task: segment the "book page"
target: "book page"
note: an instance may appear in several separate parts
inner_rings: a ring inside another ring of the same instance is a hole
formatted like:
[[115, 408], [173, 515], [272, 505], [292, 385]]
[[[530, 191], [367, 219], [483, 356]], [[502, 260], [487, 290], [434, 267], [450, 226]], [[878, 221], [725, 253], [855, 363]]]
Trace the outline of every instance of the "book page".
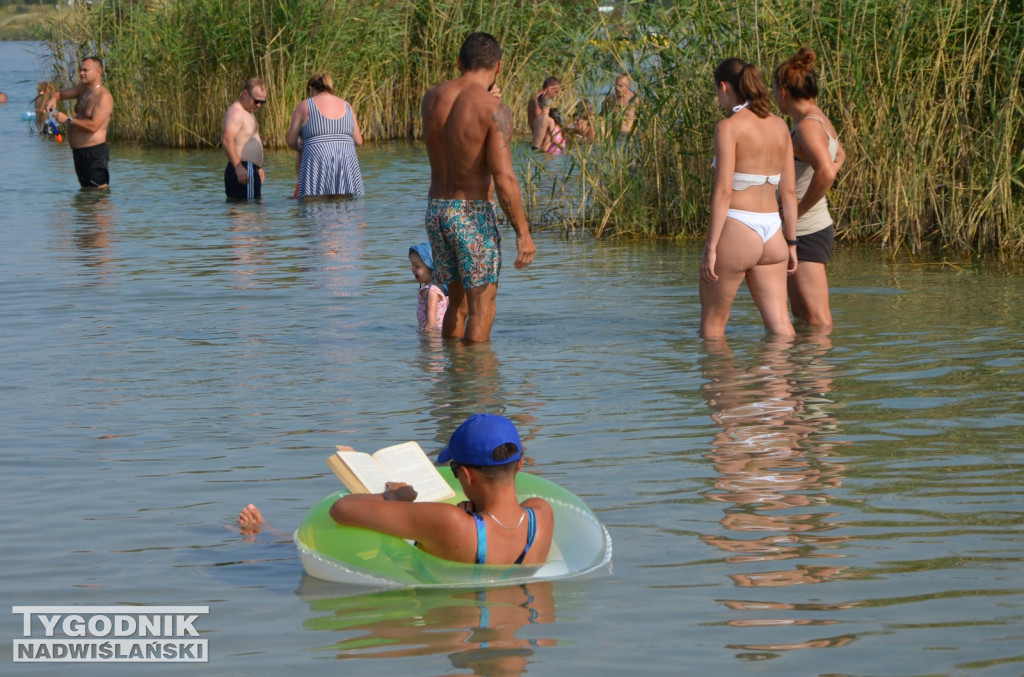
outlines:
[[[379, 493], [384, 491], [386, 482], [390, 480], [386, 473], [378, 464], [371, 455], [360, 452], [339, 450], [336, 454], [356, 477], [366, 488], [368, 493]], [[350, 485], [349, 489], [354, 493], [359, 493]]]
[[431, 461], [416, 442], [406, 442], [406, 443], [385, 448], [376, 452], [372, 455], [379, 465], [385, 468], [392, 481], [408, 482], [418, 493], [417, 502], [439, 501], [454, 496], [454, 492], [435, 467]]

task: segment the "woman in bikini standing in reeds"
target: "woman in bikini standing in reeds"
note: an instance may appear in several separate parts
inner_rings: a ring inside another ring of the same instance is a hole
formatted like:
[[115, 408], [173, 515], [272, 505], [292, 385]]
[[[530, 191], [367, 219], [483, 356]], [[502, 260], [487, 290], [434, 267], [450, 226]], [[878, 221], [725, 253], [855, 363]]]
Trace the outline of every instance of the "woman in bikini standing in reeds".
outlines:
[[[715, 133], [715, 176], [709, 227], [700, 271], [701, 335], [707, 338], [723, 336], [733, 300], [744, 278], [768, 331], [781, 336], [795, 335], [787, 304], [787, 276], [797, 271], [796, 232], [797, 212], [792, 143], [785, 122], [771, 113], [768, 90], [758, 67], [732, 57], [715, 68], [714, 77], [718, 103], [732, 115], [716, 124]], [[780, 218], [776, 189], [781, 197], [784, 229]]]

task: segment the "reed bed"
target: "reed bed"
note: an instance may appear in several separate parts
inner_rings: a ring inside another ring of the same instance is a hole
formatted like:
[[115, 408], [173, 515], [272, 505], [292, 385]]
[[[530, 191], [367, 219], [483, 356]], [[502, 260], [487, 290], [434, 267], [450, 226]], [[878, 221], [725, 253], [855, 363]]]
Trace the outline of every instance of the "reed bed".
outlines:
[[714, 124], [723, 116], [714, 99], [710, 72], [722, 58], [735, 55], [760, 65], [766, 75], [802, 45], [816, 49], [822, 89], [819, 105], [834, 119], [849, 158], [830, 197], [840, 239], [870, 242], [913, 257], [936, 249], [957, 259], [996, 252], [1010, 259], [1024, 256], [1024, 94], [1024, 13], [1020, 1], [942, 0], [922, 4], [891, 0], [800, 3], [795, 0], [628, 2], [611, 14], [599, 14], [595, 0], [456, 0], [444, 3], [425, 0], [318, 2], [311, 0], [191, 0], [98, 0], [89, 11], [78, 6], [59, 10], [49, 32], [56, 77], [71, 83], [78, 59], [97, 52], [107, 62], [107, 80], [117, 103], [115, 137], [153, 144], [189, 147], [214, 145], [219, 141], [221, 116], [248, 76], [266, 79], [271, 98], [259, 121], [267, 145], [282, 145], [290, 114], [311, 74], [327, 70], [357, 111], [366, 139], [419, 138], [419, 102], [426, 87], [454, 75], [457, 46], [472, 29], [494, 32], [506, 51], [499, 82], [524, 134], [526, 101], [546, 75], [559, 74], [567, 88], [556, 103], [566, 114], [584, 97], [599, 106], [617, 72], [630, 72], [638, 84], [639, 122], [633, 135], [576, 145], [562, 161], [552, 162], [532, 154], [517, 155], [530, 221], [566, 230], [585, 229], [599, 236], [702, 239], [706, 228]]
[[239, 93], [246, 78], [257, 76], [268, 82], [269, 100], [259, 116], [265, 144], [281, 147], [294, 106], [304, 97], [307, 79], [320, 72], [331, 73], [339, 94], [351, 102], [358, 115], [362, 133], [368, 141], [419, 137], [419, 107], [425, 87], [456, 75], [457, 49], [466, 35], [475, 30], [492, 31], [506, 49], [501, 84], [525, 131], [525, 102], [554, 67], [560, 68], [567, 62], [565, 32], [561, 26], [573, 1], [490, 0], [412, 0], [329, 2], [318, 0], [190, 0], [186, 2], [167, 0], [98, 0], [89, 8], [81, 4], [61, 8], [51, 24], [48, 43], [53, 53], [55, 75], [62, 83], [74, 82], [78, 60], [96, 53], [106, 61], [106, 80], [117, 104], [114, 138], [175, 147], [202, 147], [219, 143], [223, 112]]
[[582, 62], [631, 72], [637, 81], [642, 108], [638, 127], [629, 142], [576, 149], [547, 182], [556, 202], [564, 203], [562, 223], [568, 228], [587, 228], [598, 234], [702, 239], [706, 231], [707, 205], [713, 179], [711, 161], [714, 124], [723, 116], [714, 99], [711, 72], [722, 58], [735, 55], [760, 65], [768, 79], [777, 64], [805, 45], [816, 49], [822, 90], [819, 103], [835, 122], [849, 158], [830, 197], [839, 239], [870, 242], [913, 257], [926, 253], [963, 259], [993, 253], [1018, 262], [1024, 254], [1024, 94], [1024, 26], [1021, 3], [990, 3], [979, 0], [938, 0], [932, 3], [875, 2], [799, 3], [768, 0], [730, 5], [714, 1], [693, 0], [660, 7], [645, 3], [630, 5], [625, 16], [612, 16], [576, 36], [585, 49]]

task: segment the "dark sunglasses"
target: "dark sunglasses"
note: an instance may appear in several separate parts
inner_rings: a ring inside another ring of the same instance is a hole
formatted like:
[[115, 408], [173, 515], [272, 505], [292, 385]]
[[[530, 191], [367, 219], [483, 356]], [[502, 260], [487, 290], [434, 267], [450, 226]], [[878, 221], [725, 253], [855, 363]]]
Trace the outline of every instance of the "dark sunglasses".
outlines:
[[255, 104], [259, 105], [263, 105], [267, 103], [267, 99], [258, 99], [251, 93], [253, 92], [248, 92], [249, 95], [252, 99], [254, 103]]
[[455, 461], [450, 461], [449, 465], [451, 469], [454, 476], [458, 477], [458, 471], [463, 465]]

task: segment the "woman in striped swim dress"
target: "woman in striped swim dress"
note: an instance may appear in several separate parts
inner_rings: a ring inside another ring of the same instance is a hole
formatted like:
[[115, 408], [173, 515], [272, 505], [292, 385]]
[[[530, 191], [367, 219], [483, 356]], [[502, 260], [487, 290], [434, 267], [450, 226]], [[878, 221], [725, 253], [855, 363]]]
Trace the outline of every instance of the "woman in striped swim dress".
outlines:
[[295, 108], [286, 140], [288, 145], [301, 153], [296, 197], [301, 199], [319, 196], [364, 195], [364, 188], [355, 148], [363, 143], [355, 114], [348, 102], [334, 95], [332, 78], [325, 72], [310, 78], [307, 87], [307, 98]]

